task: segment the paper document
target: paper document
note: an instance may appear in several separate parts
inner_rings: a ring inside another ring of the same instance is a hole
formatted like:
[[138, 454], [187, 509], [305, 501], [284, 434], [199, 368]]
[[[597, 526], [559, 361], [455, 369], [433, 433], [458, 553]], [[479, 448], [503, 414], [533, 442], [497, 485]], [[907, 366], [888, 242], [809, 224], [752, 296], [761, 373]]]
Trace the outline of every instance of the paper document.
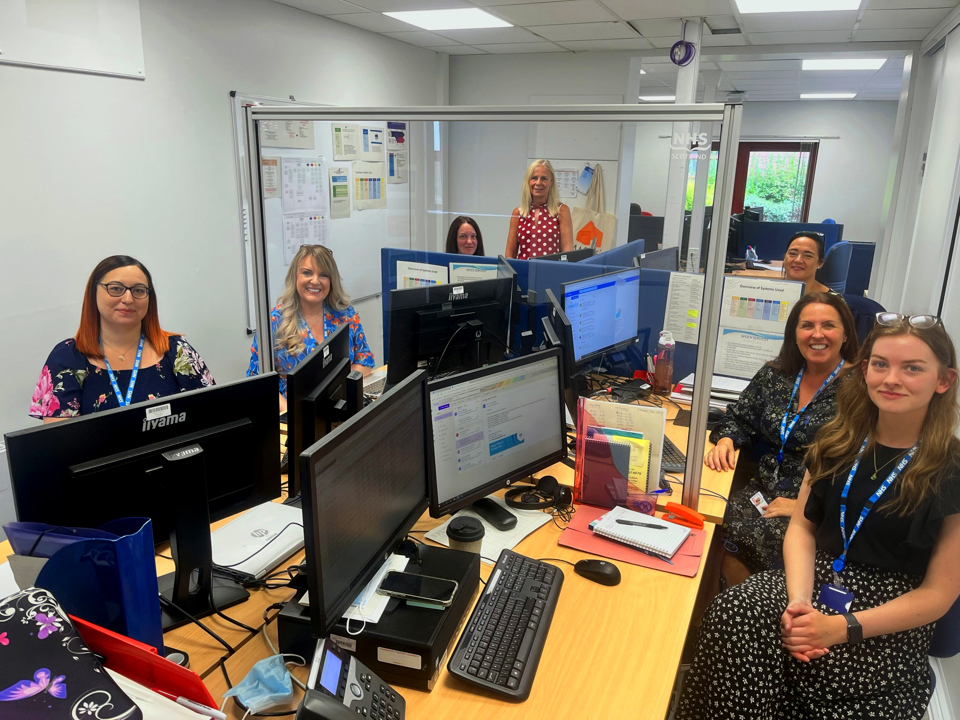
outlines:
[[359, 211], [370, 209], [379, 209], [386, 208], [386, 162], [353, 162], [354, 188], [354, 208]]
[[497, 266], [493, 264], [465, 263], [451, 262], [449, 265], [449, 283], [467, 282], [485, 279], [496, 279], [498, 276]]
[[398, 121], [389, 121], [387, 124], [387, 147], [388, 151], [396, 151], [405, 149], [409, 147], [407, 140], [407, 123]]
[[353, 124], [335, 124], [332, 125], [334, 156], [334, 161], [350, 161], [360, 159], [360, 155], [358, 143], [359, 137], [359, 125]]
[[277, 147], [307, 149], [315, 148], [314, 137], [314, 127], [312, 121], [259, 121], [260, 144], [265, 147]]
[[751, 379], [765, 363], [777, 357], [783, 341], [782, 334], [763, 333], [726, 328], [721, 328], [714, 368], [716, 372]]
[[404, 184], [408, 182], [408, 152], [388, 152], [388, 184]]
[[[143, 720], [198, 720], [211, 717], [210, 715], [200, 714], [132, 680], [109, 668], [103, 668], [126, 695], [132, 700], [141, 711]], [[96, 710], [89, 710], [91, 719], [96, 717]]]
[[503, 549], [513, 549], [523, 538], [550, 521], [551, 516], [539, 510], [524, 510], [507, 507], [504, 499], [494, 496], [489, 496], [490, 499], [517, 516], [517, 524], [513, 529], [506, 531], [498, 530], [478, 515], [468, 506], [449, 518], [441, 525], [425, 534], [427, 538], [445, 546], [449, 547], [449, 540], [446, 534], [446, 527], [454, 517], [463, 515], [475, 518], [483, 524], [485, 532], [482, 542], [481, 553], [481, 561], [494, 565]]
[[285, 267], [289, 265], [300, 246], [307, 244], [326, 244], [326, 220], [325, 213], [316, 213], [312, 214], [304, 214], [284, 215], [283, 220], [283, 250]]
[[672, 332], [675, 341], [695, 344], [699, 341], [700, 314], [702, 306], [704, 286], [704, 275], [671, 272], [669, 282], [663, 329]]
[[361, 149], [360, 158], [362, 160], [373, 162], [377, 162], [385, 160], [385, 144], [386, 136], [384, 126], [362, 126], [360, 130]]
[[556, 169], [555, 172], [557, 187], [560, 198], [576, 198], [577, 194], [577, 170], [573, 169]]
[[443, 266], [405, 261], [397, 261], [397, 289], [442, 284], [448, 284], [447, 268]]
[[282, 205], [284, 213], [326, 209], [325, 179], [323, 171], [323, 158], [289, 157], [283, 157], [281, 161], [282, 175]]
[[280, 158], [270, 158], [264, 157], [261, 161], [261, 177], [263, 199], [267, 199], [280, 197], [280, 172], [279, 168], [280, 162]]
[[349, 168], [344, 166], [329, 167], [330, 201], [330, 218], [335, 219], [346, 218], [350, 216], [350, 197]]

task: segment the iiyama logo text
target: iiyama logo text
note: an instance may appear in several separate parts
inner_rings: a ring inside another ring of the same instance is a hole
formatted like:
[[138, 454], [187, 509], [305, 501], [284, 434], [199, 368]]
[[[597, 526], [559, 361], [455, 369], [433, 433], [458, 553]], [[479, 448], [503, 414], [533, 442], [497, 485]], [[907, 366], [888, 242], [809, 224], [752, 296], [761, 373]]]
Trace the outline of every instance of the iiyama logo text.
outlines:
[[142, 432], [182, 422], [186, 420], [186, 412], [182, 412], [177, 415], [170, 415], [154, 419], [144, 418], [142, 425]]

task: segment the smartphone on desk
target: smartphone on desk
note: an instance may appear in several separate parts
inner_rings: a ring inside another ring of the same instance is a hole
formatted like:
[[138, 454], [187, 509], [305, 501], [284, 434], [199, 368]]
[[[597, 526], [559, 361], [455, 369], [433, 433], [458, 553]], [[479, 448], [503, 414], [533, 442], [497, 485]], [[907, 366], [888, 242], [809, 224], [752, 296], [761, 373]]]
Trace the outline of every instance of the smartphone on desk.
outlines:
[[389, 571], [381, 582], [377, 592], [382, 595], [448, 607], [452, 604], [455, 595], [459, 584], [453, 580], [397, 571]]

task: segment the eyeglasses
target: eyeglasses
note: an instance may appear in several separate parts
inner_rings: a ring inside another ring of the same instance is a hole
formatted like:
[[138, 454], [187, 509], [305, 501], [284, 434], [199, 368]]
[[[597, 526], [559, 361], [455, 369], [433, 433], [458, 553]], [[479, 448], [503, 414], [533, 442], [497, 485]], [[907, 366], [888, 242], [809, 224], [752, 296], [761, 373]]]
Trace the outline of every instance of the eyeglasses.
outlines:
[[118, 282], [111, 282], [109, 283], [99, 283], [111, 297], [121, 297], [129, 290], [133, 298], [141, 300], [147, 298], [150, 293], [150, 288], [144, 285], [127, 286]]
[[941, 320], [938, 316], [932, 315], [917, 315], [907, 316], [899, 313], [889, 312], [880, 312], [875, 315], [876, 323], [883, 326], [895, 326], [905, 321], [911, 326], [920, 329], [929, 329], [941, 324]]

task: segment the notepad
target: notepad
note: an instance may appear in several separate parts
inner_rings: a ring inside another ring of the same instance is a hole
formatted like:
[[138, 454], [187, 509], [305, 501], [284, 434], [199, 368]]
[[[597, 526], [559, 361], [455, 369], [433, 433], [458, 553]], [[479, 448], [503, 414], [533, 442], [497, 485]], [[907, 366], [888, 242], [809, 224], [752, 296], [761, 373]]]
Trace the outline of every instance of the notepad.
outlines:
[[[593, 532], [604, 537], [610, 538], [634, 547], [649, 551], [669, 558], [673, 556], [689, 535], [691, 529], [661, 519], [629, 510], [619, 506], [606, 513], [591, 525]], [[616, 519], [622, 519], [662, 526], [665, 530], [657, 530], [645, 527], [619, 524]]]

